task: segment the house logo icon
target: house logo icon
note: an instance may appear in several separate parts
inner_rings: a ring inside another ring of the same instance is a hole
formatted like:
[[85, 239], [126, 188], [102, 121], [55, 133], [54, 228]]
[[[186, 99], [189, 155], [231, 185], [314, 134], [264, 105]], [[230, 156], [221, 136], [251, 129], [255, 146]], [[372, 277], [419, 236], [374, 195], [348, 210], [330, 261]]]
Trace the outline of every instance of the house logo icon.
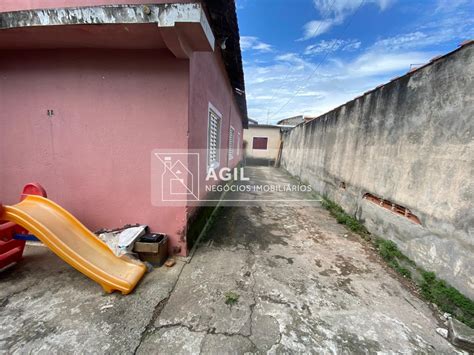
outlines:
[[170, 202], [174, 201], [178, 202], [191, 201], [199, 201], [199, 185], [197, 180], [199, 177], [199, 154], [195, 153], [179, 153], [155, 152], [154, 154], [158, 161], [158, 168], [161, 172], [160, 176], [161, 194], [160, 200], [164, 202], [166, 201]]

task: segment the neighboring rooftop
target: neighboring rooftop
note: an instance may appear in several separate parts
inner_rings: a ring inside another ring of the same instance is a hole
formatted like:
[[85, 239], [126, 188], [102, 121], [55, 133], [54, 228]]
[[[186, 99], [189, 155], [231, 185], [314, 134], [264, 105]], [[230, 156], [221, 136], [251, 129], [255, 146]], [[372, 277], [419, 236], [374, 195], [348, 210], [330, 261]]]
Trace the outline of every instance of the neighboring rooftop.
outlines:
[[248, 124], [248, 117], [246, 100], [245, 85], [241, 51], [240, 44], [240, 37], [234, 0], [203, 0], [204, 3], [208, 10], [210, 17], [210, 23], [215, 36], [218, 47], [222, 54], [223, 59], [234, 93], [235, 98], [243, 117], [244, 129]]
[[316, 117], [314, 116], [310, 116], [300, 115], [296, 115], [298, 116], [294, 116], [287, 118], [283, 119], [277, 122], [277, 125], [282, 125], [295, 126], [304, 122], [312, 119]]
[[256, 123], [258, 124], [249, 124], [248, 128], [278, 128], [279, 130], [280, 126], [276, 125], [266, 124], [260, 124]]

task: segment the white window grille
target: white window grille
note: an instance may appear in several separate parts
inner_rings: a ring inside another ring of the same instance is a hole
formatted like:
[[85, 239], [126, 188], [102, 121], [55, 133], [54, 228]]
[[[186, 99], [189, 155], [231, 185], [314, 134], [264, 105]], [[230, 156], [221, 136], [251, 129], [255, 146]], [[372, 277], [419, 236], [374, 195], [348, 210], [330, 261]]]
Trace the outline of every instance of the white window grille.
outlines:
[[237, 156], [240, 156], [240, 132], [238, 132], [237, 141]]
[[228, 159], [229, 161], [233, 159], [234, 157], [234, 128], [232, 127], [230, 127], [229, 136], [229, 140], [228, 145], [229, 143], [228, 150]]
[[219, 166], [219, 158], [220, 136], [220, 130], [221, 120], [219, 116], [211, 109], [209, 109], [208, 128], [208, 168], [214, 169]]

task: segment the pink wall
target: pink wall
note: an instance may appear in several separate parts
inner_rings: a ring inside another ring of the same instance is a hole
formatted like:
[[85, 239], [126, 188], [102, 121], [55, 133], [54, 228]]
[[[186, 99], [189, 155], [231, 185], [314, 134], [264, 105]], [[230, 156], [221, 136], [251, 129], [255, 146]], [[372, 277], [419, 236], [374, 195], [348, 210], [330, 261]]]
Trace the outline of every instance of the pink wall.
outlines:
[[[222, 114], [221, 135], [221, 149], [228, 150], [229, 134], [230, 124], [235, 129], [234, 146], [234, 159], [228, 163], [227, 159], [227, 151], [222, 151], [220, 158], [220, 166], [235, 167], [241, 159], [242, 155], [242, 149], [237, 150], [237, 137], [240, 132], [240, 143], [242, 146], [242, 124], [240, 112], [235, 102], [230, 84], [219, 50], [217, 47], [215, 53], [199, 52], [194, 53], [190, 65], [190, 87], [189, 120], [189, 147], [192, 149], [207, 149], [208, 112], [209, 102]], [[201, 160], [200, 172], [201, 192], [200, 198], [205, 198], [205, 193], [204, 182], [207, 170], [207, 162], [205, 158]]]
[[[150, 189], [150, 158], [152, 150], [158, 148], [185, 148], [187, 143], [189, 72], [189, 61], [176, 59], [168, 50], [44, 50], [40, 51], [0, 51], [0, 194], [3, 203], [12, 204], [18, 201], [20, 191], [26, 182], [37, 181], [44, 185], [50, 198], [62, 205], [93, 230], [103, 227], [117, 227], [127, 223], [144, 223], [150, 225], [153, 230], [168, 233], [173, 245], [180, 245], [185, 249], [182, 237], [186, 219], [185, 207], [161, 208], [151, 206]], [[55, 110], [52, 119], [47, 116], [47, 109]]]
[[196, 2], [198, 1], [184, 0], [0, 0], [0, 12], [47, 8], [75, 7], [88, 6], [113, 5], [114, 4], [148, 4], [171, 3], [183, 3]]
[[[0, 51], [0, 195], [3, 203], [16, 203], [22, 186], [27, 182], [36, 181], [44, 185], [50, 198], [62, 205], [93, 230], [104, 227], [117, 227], [127, 223], [146, 223], [155, 231], [163, 232], [169, 235], [173, 246], [181, 246], [181, 254], [187, 253], [185, 236], [186, 222], [193, 210], [182, 207], [159, 208], [151, 205], [150, 174], [150, 154], [153, 149], [207, 149], [208, 106], [210, 102], [222, 113], [221, 134], [221, 149], [228, 149], [230, 124], [235, 129], [234, 146], [234, 159], [228, 163], [226, 150], [221, 155], [221, 166], [235, 167], [241, 159], [243, 151], [236, 146], [243, 141], [241, 117], [218, 48], [215, 53], [195, 52], [190, 60], [178, 60], [168, 50], [152, 49], [88, 49]], [[192, 2], [179, 0], [125, 0], [0, 0], [0, 12], [35, 8], [176, 2]], [[206, 174], [206, 159], [201, 159], [200, 181], [203, 182]], [[48, 118], [46, 114], [48, 109], [54, 109], [54, 118]], [[205, 189], [202, 183], [201, 198], [205, 198]]]

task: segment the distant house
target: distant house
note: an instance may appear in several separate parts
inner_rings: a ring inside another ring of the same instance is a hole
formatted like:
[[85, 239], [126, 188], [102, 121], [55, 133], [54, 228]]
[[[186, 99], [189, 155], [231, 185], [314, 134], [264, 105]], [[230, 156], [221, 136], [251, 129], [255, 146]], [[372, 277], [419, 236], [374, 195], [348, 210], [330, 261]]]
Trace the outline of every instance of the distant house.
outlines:
[[[119, 227], [127, 223], [140, 223], [149, 225], [153, 231], [164, 232], [170, 237], [171, 251], [186, 256], [192, 243], [190, 221], [196, 219], [200, 209], [184, 205], [163, 207], [152, 203], [152, 191], [155, 186], [151, 183], [153, 151], [159, 149], [186, 152], [199, 149], [203, 152], [196, 166], [188, 171], [176, 164], [170, 166], [172, 193], [178, 194], [185, 189], [180, 185], [193, 175], [196, 181], [203, 181], [209, 168], [237, 166], [242, 157], [242, 129], [247, 126], [247, 112], [241, 54], [234, 0], [17, 0], [0, 2], [0, 78], [1, 82], [0, 145], [0, 199], [5, 203], [16, 203], [19, 192], [25, 183], [35, 181], [44, 185], [50, 198], [66, 208], [91, 229]], [[206, 197], [205, 189], [200, 188], [199, 197]]]
[[279, 120], [276, 125], [263, 124], [259, 124], [257, 120], [248, 119], [249, 124], [248, 129], [244, 129], [244, 137], [245, 159], [247, 165], [273, 165], [278, 158], [281, 148], [281, 134], [292, 129], [301, 123], [311, 120], [312, 117], [301, 115]]
[[275, 125], [257, 124], [249, 124], [248, 129], [244, 129], [244, 134], [245, 160], [247, 165], [273, 165], [277, 158], [280, 149], [281, 139], [281, 128]]
[[299, 116], [295, 116], [283, 119], [277, 122], [277, 125], [287, 126], [291, 126], [293, 127], [298, 125], [304, 122], [306, 122], [314, 118], [314, 117], [307, 116], [303, 115], [297, 115]]

